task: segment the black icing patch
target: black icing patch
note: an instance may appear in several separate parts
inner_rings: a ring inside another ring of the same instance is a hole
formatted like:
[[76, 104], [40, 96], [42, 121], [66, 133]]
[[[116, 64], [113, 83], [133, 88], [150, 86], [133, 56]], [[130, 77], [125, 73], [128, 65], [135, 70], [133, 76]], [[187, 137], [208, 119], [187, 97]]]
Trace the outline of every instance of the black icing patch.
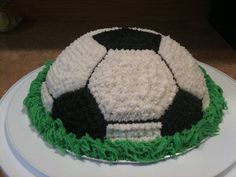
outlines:
[[95, 139], [98, 138], [103, 139], [106, 134], [106, 129], [107, 123], [105, 120], [103, 115], [98, 107], [95, 99], [88, 88], [89, 87], [85, 87], [78, 90], [66, 93], [55, 99], [53, 105], [52, 111], [52, 115], [53, 119], [60, 118], [65, 128], [68, 132], [72, 132], [79, 138], [87, 133]]
[[149, 49], [158, 52], [160, 44], [161, 39], [161, 35], [142, 31], [135, 30], [127, 28], [123, 28], [121, 29], [108, 31], [97, 34], [92, 37], [99, 43], [106, 47], [107, 50], [112, 49], [136, 49], [134, 50], [140, 49], [138, 50]]
[[181, 89], [179, 89], [173, 101], [173, 102], [165, 112], [165, 114], [160, 118], [160, 122], [162, 122], [162, 126], [161, 133], [162, 136], [172, 135], [176, 133], [176, 132], [180, 132], [184, 130], [185, 129], [189, 129], [193, 125], [197, 123], [202, 117], [203, 113], [202, 112], [202, 100], [194, 96], [188, 92]]

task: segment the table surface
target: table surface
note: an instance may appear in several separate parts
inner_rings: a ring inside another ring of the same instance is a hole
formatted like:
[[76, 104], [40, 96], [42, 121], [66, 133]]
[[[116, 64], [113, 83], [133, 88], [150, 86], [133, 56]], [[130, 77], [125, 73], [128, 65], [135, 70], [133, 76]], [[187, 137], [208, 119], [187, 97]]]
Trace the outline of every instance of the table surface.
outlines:
[[[4, 33], [0, 34], [0, 97], [19, 79], [31, 71], [43, 65], [48, 60], [54, 60], [63, 49], [67, 46], [75, 39], [88, 31], [100, 28], [115, 26], [122, 26], [122, 24], [105, 23], [101, 24], [83, 22], [82, 24], [69, 22], [65, 23], [53, 22], [39, 22], [28, 21], [22, 23], [19, 29], [8, 33]], [[196, 21], [194, 22], [174, 22], [170, 23], [166, 22], [158, 22], [138, 25], [141, 27], [153, 29], [160, 32], [165, 35], [169, 35], [188, 49], [197, 60], [208, 64], [222, 71], [236, 80], [236, 51], [232, 49], [226, 41], [205, 21]], [[4, 176], [0, 171], [0, 177]]]

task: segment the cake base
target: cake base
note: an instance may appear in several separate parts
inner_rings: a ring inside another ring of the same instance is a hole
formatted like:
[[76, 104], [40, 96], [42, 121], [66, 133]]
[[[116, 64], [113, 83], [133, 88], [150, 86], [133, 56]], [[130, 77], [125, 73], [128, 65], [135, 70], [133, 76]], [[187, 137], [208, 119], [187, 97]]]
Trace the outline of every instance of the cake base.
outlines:
[[227, 108], [222, 89], [217, 85], [214, 82], [206, 72], [203, 70], [210, 98], [210, 104], [208, 108], [204, 110], [202, 119], [190, 128], [176, 133], [172, 136], [158, 137], [150, 141], [142, 141], [138, 142], [129, 140], [118, 140], [114, 141], [106, 137], [102, 142], [100, 139], [94, 139], [87, 134], [79, 139], [77, 139], [75, 134], [66, 132], [66, 131], [60, 119], [53, 120], [49, 112], [46, 111], [41, 100], [41, 86], [44, 81], [51, 64], [50, 61], [38, 75], [35, 80], [31, 83], [30, 90], [24, 101], [24, 104], [27, 110], [32, 126], [36, 129], [37, 133], [41, 135], [46, 142], [58, 149], [61, 153], [65, 153], [67, 151], [73, 152], [77, 158], [81, 158], [84, 155], [93, 158], [105, 160], [112, 162], [120, 160], [132, 161], [144, 163], [150, 163], [159, 161], [165, 158], [166, 156], [175, 157], [177, 153], [184, 153], [189, 149], [198, 145], [206, 138], [216, 135], [219, 129], [218, 126], [221, 121], [224, 114], [223, 110]]

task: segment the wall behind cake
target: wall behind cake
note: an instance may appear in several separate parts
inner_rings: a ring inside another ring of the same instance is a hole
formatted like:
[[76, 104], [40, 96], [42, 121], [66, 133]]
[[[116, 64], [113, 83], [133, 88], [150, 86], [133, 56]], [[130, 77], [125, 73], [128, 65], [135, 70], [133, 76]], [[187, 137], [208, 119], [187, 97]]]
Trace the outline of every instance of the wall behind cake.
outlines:
[[[11, 8], [14, 13], [23, 16], [25, 22], [32, 21], [33, 25], [38, 25], [37, 32], [42, 31], [39, 33], [40, 37], [32, 36], [36, 39], [32, 38], [32, 42], [28, 39], [26, 39], [30, 42], [22, 42], [21, 47], [29, 47], [28, 43], [32, 44], [31, 48], [38, 48], [39, 45], [43, 48], [58, 48], [62, 49], [65, 47], [76, 38], [86, 32], [99, 28], [118, 26], [132, 26], [148, 28], [161, 32], [165, 35], [170, 35], [175, 39], [187, 47], [191, 45], [195, 48], [196, 41], [199, 41], [198, 38], [194, 39], [189, 39], [189, 37], [194, 38], [193, 33], [207, 33], [211, 31], [206, 31], [204, 24], [208, 23], [207, 18], [209, 10], [209, 0], [125, 0], [47, 0], [49, 1], [41, 0], [12, 0], [11, 4]], [[27, 28], [27, 23], [24, 23], [22, 29]], [[208, 48], [208, 46], [204, 45], [204, 41], [200, 41], [203, 43], [203, 47]], [[31, 24], [28, 24], [29, 28], [31, 28]], [[43, 40], [47, 37], [47, 41]], [[37, 44], [33, 42], [37, 40]], [[13, 42], [11, 45], [15, 45]]]
[[204, 0], [196, 0], [198, 1], [190, 0], [99, 0], [50, 0], [46, 1], [32, 0], [21, 0], [19, 1], [14, 1], [15, 10], [16, 10], [21, 14], [25, 16], [36, 18], [37, 20], [60, 21], [68, 21], [93, 22], [105, 22], [126, 23], [130, 24], [131, 23], [157, 21], [174, 21], [179, 20], [183, 21], [188, 20], [205, 20], [208, 12], [208, 1]]

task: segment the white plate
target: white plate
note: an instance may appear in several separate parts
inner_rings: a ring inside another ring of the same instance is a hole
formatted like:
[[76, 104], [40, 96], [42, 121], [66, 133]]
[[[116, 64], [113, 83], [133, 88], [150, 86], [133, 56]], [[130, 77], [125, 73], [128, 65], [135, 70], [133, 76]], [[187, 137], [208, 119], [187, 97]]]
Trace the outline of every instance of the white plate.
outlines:
[[[0, 100], [0, 166], [3, 171], [1, 172], [5, 172], [6, 176], [13, 177], [33, 177], [38, 176], [36, 172], [34, 176], [33, 172], [34, 172], [33, 168], [29, 165], [20, 161], [21, 160], [16, 158], [18, 157], [14, 155], [10, 149], [6, 140], [6, 138], [4, 128], [4, 124], [6, 116], [7, 109], [10, 101], [12, 97], [17, 90], [19, 86], [23, 81], [24, 80], [28, 78], [31, 73], [29, 73], [14, 84], [5, 94]], [[33, 72], [39, 71], [39, 69], [38, 69]]]
[[206, 65], [202, 63], [202, 65], [210, 75], [223, 89], [225, 93], [224, 95], [228, 103], [229, 108], [225, 115], [223, 123], [221, 123], [220, 128], [221, 128], [220, 135], [211, 138], [204, 143], [198, 148], [176, 159], [172, 159], [154, 164], [146, 165], [133, 165], [129, 164], [112, 165], [85, 160], [83, 161], [75, 159], [68, 155], [62, 156], [56, 153], [54, 149], [48, 147], [44, 142], [29, 126], [29, 120], [27, 116], [23, 111], [22, 102], [28, 91], [31, 81], [36, 77], [37, 73], [31, 74], [31, 77], [23, 81], [13, 96], [11, 102], [9, 103], [6, 121], [6, 133], [9, 139], [11, 146], [17, 153], [20, 156], [41, 175], [50, 176], [84, 176], [82, 177], [91, 176], [116, 176], [163, 176], [183, 176], [215, 176], [236, 161], [236, 109], [236, 86], [234, 82], [225, 75]]

